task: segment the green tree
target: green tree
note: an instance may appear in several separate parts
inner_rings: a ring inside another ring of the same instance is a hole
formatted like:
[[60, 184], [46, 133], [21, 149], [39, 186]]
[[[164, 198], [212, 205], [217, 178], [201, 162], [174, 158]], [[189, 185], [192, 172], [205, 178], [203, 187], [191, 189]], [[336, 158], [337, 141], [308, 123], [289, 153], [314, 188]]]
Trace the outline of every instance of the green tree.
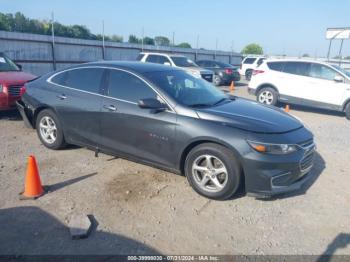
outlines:
[[154, 39], [155, 45], [160, 46], [168, 46], [170, 45], [170, 41], [167, 37], [163, 36], [156, 36]]
[[303, 57], [310, 57], [310, 55], [306, 53], [301, 56]]
[[350, 56], [345, 56], [347, 57], [343, 57], [345, 58], [343, 59], [350, 60]]
[[111, 38], [111, 41], [116, 42], [121, 42], [119, 43], [123, 42], [123, 37], [118, 35], [113, 35], [109, 38]]
[[140, 43], [140, 39], [139, 39], [134, 35], [129, 35], [129, 37], [128, 42], [131, 43], [136, 44]]
[[243, 54], [255, 54], [259, 55], [263, 54], [263, 48], [259, 45], [255, 43], [251, 43], [253, 44], [250, 44], [244, 47], [242, 51], [240, 52]]
[[143, 38], [143, 43], [146, 45], [155, 45], [154, 39], [150, 37], [147, 37], [147, 36]]
[[190, 44], [186, 42], [182, 42], [184, 43], [181, 43], [177, 45], [176, 46], [176, 47], [185, 48], [192, 48]]

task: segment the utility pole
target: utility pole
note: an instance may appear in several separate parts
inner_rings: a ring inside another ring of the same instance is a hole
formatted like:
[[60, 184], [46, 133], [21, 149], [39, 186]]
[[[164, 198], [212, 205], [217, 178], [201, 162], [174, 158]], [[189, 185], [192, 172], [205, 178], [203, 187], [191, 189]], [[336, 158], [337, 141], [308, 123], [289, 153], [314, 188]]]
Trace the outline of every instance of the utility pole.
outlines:
[[173, 30], [172, 39], [172, 43], [174, 47], [175, 45], [175, 33]]
[[142, 48], [142, 53], [144, 50], [144, 27], [142, 27], [142, 36], [141, 40]]
[[338, 57], [339, 55], [339, 66], [341, 66], [342, 60], [342, 51], [343, 43], [344, 39], [341, 39], [341, 43], [339, 53]]
[[104, 25], [104, 20], [102, 20], [102, 59], [105, 60], [105, 40]]
[[216, 43], [215, 52], [214, 56], [215, 56], [214, 60], [216, 60], [217, 55], [218, 43], [218, 38], [216, 38]]
[[54, 24], [54, 13], [52, 10], [51, 17], [51, 25], [52, 41], [52, 57], [53, 65], [53, 69], [56, 70], [56, 66], [55, 51], [55, 41]]
[[199, 42], [199, 35], [197, 35], [196, 46], [195, 60], [198, 60], [198, 56]]

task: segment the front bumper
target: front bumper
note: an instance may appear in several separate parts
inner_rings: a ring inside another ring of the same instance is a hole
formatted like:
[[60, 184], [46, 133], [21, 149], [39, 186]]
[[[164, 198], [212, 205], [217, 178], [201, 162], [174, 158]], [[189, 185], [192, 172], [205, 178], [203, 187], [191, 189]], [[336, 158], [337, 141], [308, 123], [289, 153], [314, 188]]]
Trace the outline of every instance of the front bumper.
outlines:
[[299, 190], [309, 181], [312, 176], [313, 161], [316, 147], [312, 140], [310, 140], [306, 143], [300, 144], [300, 150], [289, 155], [276, 155], [262, 154], [255, 151], [254, 150], [247, 154], [244, 160], [245, 181], [247, 194], [259, 198], [265, 198], [280, 194], [286, 193]]
[[0, 93], [0, 111], [7, 110], [15, 109], [16, 107], [16, 102], [19, 98], [20, 100], [20, 96], [13, 97], [8, 95], [9, 94], [4, 93]]

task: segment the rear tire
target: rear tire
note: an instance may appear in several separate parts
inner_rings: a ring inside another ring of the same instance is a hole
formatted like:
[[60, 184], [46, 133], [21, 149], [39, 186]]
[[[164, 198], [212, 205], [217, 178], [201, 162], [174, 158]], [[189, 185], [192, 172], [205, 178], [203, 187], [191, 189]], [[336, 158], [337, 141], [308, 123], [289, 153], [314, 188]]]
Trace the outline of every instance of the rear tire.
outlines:
[[201, 195], [208, 198], [218, 200], [224, 200], [229, 198], [238, 191], [241, 181], [241, 168], [239, 163], [232, 151], [225, 147], [212, 143], [204, 143], [193, 148], [187, 156], [185, 164], [185, 174], [190, 184], [195, 191]]
[[213, 82], [215, 86], [220, 86], [222, 81], [221, 82], [221, 78], [217, 75], [214, 75], [213, 80]]
[[52, 110], [48, 109], [43, 109], [45, 110], [40, 111], [36, 119], [36, 127], [37, 133], [41, 142], [48, 148], [55, 150], [63, 148], [67, 145], [66, 144], [63, 133], [62, 127], [56, 115]]
[[250, 70], [246, 70], [245, 75], [246, 80], [249, 81], [251, 80], [253, 70], [249, 69]]
[[276, 106], [278, 102], [278, 94], [276, 90], [270, 87], [263, 87], [265, 88], [261, 88], [258, 93], [256, 98], [259, 103]]
[[344, 111], [347, 119], [350, 120], [350, 102], [348, 102], [346, 106]]

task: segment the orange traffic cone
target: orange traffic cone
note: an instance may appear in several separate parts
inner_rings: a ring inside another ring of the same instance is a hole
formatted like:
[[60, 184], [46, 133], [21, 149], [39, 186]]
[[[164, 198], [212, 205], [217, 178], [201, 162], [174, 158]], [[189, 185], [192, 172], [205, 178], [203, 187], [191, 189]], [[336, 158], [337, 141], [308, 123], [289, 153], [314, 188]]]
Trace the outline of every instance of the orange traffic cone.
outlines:
[[285, 107], [284, 111], [288, 113], [290, 110], [290, 106], [287, 104]]
[[20, 199], [22, 200], [29, 199], [35, 199], [45, 194], [44, 188], [42, 186], [36, 161], [34, 156], [30, 155], [28, 159], [27, 172], [26, 170], [25, 186], [24, 193], [23, 191], [20, 195]]
[[230, 87], [230, 92], [233, 93], [234, 91], [234, 81], [232, 81]]

